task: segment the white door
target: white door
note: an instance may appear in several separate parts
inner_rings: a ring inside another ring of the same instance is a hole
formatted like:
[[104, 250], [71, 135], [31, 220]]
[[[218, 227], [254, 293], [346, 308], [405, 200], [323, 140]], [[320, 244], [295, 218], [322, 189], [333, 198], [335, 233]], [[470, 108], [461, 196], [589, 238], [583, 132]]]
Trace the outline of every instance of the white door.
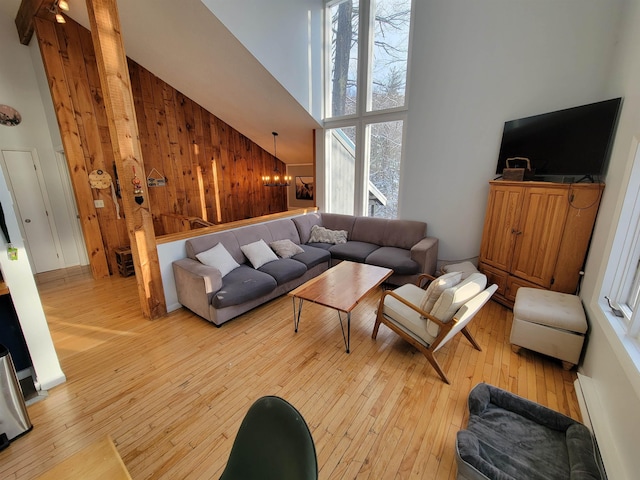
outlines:
[[34, 273], [40, 273], [61, 268], [60, 258], [46, 206], [48, 202], [45, 192], [41, 189], [36, 170], [36, 164], [34, 160], [34, 151], [16, 151], [2, 150], [7, 177], [13, 196], [23, 238]]

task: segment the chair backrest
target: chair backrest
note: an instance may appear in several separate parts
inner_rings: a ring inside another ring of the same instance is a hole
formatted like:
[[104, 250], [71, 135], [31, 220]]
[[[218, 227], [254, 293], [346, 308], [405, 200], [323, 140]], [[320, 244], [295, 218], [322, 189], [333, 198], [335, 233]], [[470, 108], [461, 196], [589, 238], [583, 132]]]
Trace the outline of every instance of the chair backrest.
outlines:
[[316, 480], [318, 476], [318, 467], [314, 442], [308, 427], [301, 414], [289, 403], [280, 397], [268, 396], [259, 399], [252, 405], [243, 420], [235, 440], [226, 466], [219, 480]]
[[493, 284], [469, 300], [457, 311], [452, 321], [456, 324], [453, 327], [442, 340], [433, 350], [436, 351], [445, 344], [466, 326], [478, 312], [488, 301], [498, 288], [497, 284]]

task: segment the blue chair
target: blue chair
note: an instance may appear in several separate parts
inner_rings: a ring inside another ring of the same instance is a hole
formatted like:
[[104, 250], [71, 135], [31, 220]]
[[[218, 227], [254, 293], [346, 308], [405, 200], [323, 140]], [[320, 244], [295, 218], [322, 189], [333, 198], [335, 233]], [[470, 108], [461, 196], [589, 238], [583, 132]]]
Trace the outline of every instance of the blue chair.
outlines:
[[266, 396], [259, 399], [251, 406], [242, 422], [235, 440], [226, 466], [219, 480], [316, 480], [318, 476], [318, 468], [315, 447], [311, 433], [302, 415], [288, 402], [278, 396]]

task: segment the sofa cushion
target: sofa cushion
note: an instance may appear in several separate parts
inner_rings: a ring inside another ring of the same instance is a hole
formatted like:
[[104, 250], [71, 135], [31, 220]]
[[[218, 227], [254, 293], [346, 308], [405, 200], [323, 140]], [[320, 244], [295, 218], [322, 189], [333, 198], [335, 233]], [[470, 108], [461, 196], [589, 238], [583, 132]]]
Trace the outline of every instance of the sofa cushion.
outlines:
[[322, 213], [321, 215], [322, 221], [321, 225], [329, 229], [336, 230], [346, 230], [350, 239], [354, 223], [357, 217], [352, 215], [339, 214], [331, 213]]
[[311, 232], [311, 228], [315, 225], [322, 225], [322, 219], [320, 213], [309, 213], [309, 214], [297, 216], [292, 218], [292, 220], [295, 225], [300, 239], [300, 243], [304, 244], [308, 243]]
[[366, 257], [365, 263], [393, 269], [394, 274], [405, 275], [411, 275], [419, 272], [420, 266], [417, 262], [411, 259], [411, 254], [410, 250], [394, 247], [381, 247], [376, 250]]
[[265, 224], [270, 232], [274, 241], [286, 239], [290, 240], [294, 243], [297, 244], [301, 243], [299, 234], [296, 225], [291, 218], [286, 218], [268, 222]]
[[266, 263], [278, 260], [278, 258], [271, 248], [266, 244], [264, 240], [259, 240], [240, 247], [242, 251], [254, 268], [258, 269], [259, 268]]
[[289, 258], [304, 251], [300, 246], [296, 244], [292, 241], [288, 239], [284, 239], [282, 240], [277, 240], [269, 244], [270, 248], [281, 258]]
[[301, 262], [288, 258], [285, 259], [281, 259], [264, 264], [259, 270], [272, 276], [276, 281], [279, 286], [289, 281], [297, 278], [305, 274], [308, 268]]
[[382, 246], [396, 247], [410, 250], [409, 249], [425, 237], [427, 225], [425, 222], [406, 220], [377, 218], [373, 217], [356, 217], [349, 239], [359, 241], [363, 241], [376, 244]]
[[306, 244], [315, 248], [322, 249], [327, 251], [335, 244], [317, 242], [314, 242]]
[[226, 249], [222, 243], [218, 243], [212, 248], [196, 254], [196, 258], [202, 263], [206, 265], [211, 266], [218, 269], [223, 277], [236, 268], [240, 266], [233, 258]]
[[[302, 245], [300, 246], [303, 250], [303, 253], [298, 254], [291, 258], [303, 263], [306, 265], [307, 269], [309, 269], [324, 262], [328, 263], [331, 259], [331, 255], [327, 249], [323, 248], [318, 248], [314, 246], [308, 245]], [[328, 245], [327, 243], [322, 245]]]
[[240, 245], [233, 231], [225, 231], [191, 238], [185, 242], [187, 257], [197, 261], [196, 253], [197, 254], [213, 247], [218, 243], [222, 243], [234, 259], [240, 264], [244, 263], [246, 260], [240, 249]]
[[342, 244], [347, 242], [347, 230], [331, 230], [324, 227], [318, 225], [314, 225], [311, 230], [311, 234], [309, 240], [310, 243], [319, 243], [338, 244]]
[[341, 260], [349, 260], [364, 263], [366, 259], [369, 255], [380, 247], [377, 245], [371, 243], [355, 241], [350, 241], [343, 244], [332, 245], [329, 249], [333, 258]]
[[222, 278], [222, 286], [212, 298], [211, 303], [213, 307], [218, 309], [241, 304], [255, 299], [268, 294], [276, 288], [277, 282], [272, 276], [258, 270], [256, 270], [247, 265], [241, 265]]

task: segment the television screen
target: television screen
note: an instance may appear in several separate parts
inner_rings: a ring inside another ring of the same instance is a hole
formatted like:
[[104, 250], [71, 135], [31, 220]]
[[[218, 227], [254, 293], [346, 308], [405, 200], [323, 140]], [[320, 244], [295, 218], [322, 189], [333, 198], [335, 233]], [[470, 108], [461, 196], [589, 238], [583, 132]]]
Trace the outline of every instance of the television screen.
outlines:
[[609, 100], [590, 104], [529, 117], [505, 122], [496, 173], [502, 174], [507, 158], [518, 157], [528, 158], [535, 173], [536, 177], [573, 175], [588, 176], [602, 175], [610, 152], [621, 102], [621, 97]]

